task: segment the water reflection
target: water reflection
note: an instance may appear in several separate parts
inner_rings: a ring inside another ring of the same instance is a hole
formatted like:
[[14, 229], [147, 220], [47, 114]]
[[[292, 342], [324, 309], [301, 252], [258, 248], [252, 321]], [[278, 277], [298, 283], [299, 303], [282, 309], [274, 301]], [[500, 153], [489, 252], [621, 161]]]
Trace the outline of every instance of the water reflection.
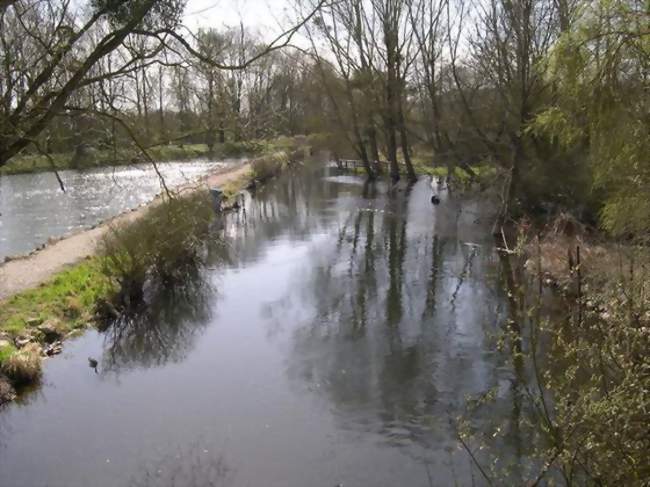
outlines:
[[127, 487], [225, 487], [233, 485], [234, 473], [221, 454], [217, 453], [204, 441], [198, 441], [191, 444], [187, 448], [177, 447], [175, 452], [169, 454], [156, 461], [141, 467], [141, 471], [134, 475]]
[[[479, 472], [468, 468], [467, 453], [458, 451], [457, 431], [454, 422], [468, 395], [484, 393], [512, 375], [499, 357], [489, 349], [488, 336], [497, 331], [505, 310], [498, 282], [488, 277], [498, 272], [498, 260], [483, 228], [475, 228], [476, 216], [490, 210], [483, 207], [480, 200], [459, 203], [445, 198], [443, 204], [456, 207], [442, 218], [427, 205], [430, 193], [425, 180], [416, 185], [389, 189], [367, 184], [361, 195], [367, 207], [353, 212], [341, 225], [335, 247], [326, 253], [321, 246], [309, 259], [319, 263], [307, 276], [302, 299], [313, 303], [317, 314], [307, 325], [295, 331], [293, 354], [289, 369], [290, 376], [307, 384], [308, 389], [322, 395], [333, 403], [343, 427], [382, 434], [387, 444], [406, 448], [424, 463], [434, 467], [436, 482], [467, 481]], [[474, 428], [491, 427], [492, 422], [487, 418], [477, 418]], [[501, 456], [517, 455], [516, 448], [505, 444]], [[496, 414], [502, 421], [504, 411], [491, 410], [485, 416]]]
[[[263, 258], [262, 242], [276, 238], [276, 230], [293, 241], [327, 232], [337, 220], [336, 245], [315, 245], [308, 257], [309, 265], [291, 288], [303, 290], [296, 296], [288, 296], [268, 304], [264, 314], [276, 321], [300, 313], [295, 308], [313, 308], [314, 316], [294, 328], [292, 354], [288, 368], [288, 375], [333, 404], [341, 429], [378, 434], [387, 446], [402, 448], [422, 463], [422, 471], [411, 478], [414, 483], [482, 482], [475, 466], [465, 452], [458, 452], [456, 417], [468, 395], [488, 391], [508, 372], [484, 349], [486, 336], [502, 321], [505, 311], [498, 281], [488, 276], [498, 272], [498, 262], [485, 228], [476, 228], [477, 216], [491, 211], [479, 198], [473, 201], [445, 201], [452, 208], [438, 218], [428, 204], [430, 193], [426, 179], [415, 186], [388, 187], [381, 183], [361, 183], [355, 178], [342, 176], [325, 178], [323, 185], [309, 186], [309, 180], [297, 193], [291, 180], [280, 188], [285, 198], [276, 196], [278, 187], [248, 201], [248, 220], [236, 219], [230, 232], [241, 263]], [[511, 444], [501, 450], [505, 457]], [[252, 228], [255, 238], [246, 238]]]
[[[458, 419], [466, 410], [467, 396], [495, 395], [495, 400], [472, 410], [467, 428], [493, 440], [499, 464], [525, 464], [528, 439], [517, 427], [527, 416], [520, 394], [528, 387], [526, 373], [515, 370], [512, 347], [499, 348], [496, 337], [508, 327], [509, 301], [501, 288], [505, 271], [494, 251], [488, 227], [489, 201], [481, 194], [441, 194], [442, 204], [432, 207], [430, 182], [425, 179], [413, 186], [366, 183], [360, 178], [328, 171], [286, 175], [245, 198], [245, 209], [232, 214], [214, 228], [227, 240], [226, 251], [206, 248], [209, 269], [196, 287], [164, 295], [148, 313], [117, 325], [104, 336], [87, 335], [66, 346], [66, 352], [47, 364], [42, 396], [25, 407], [12, 406], [7, 413], [13, 426], [0, 457], [0, 484], [47, 485], [186, 485], [193, 470], [203, 482], [216, 481], [223, 457], [233, 486], [301, 487], [307, 485], [383, 486], [480, 485], [485, 483], [476, 464], [458, 441]], [[493, 460], [468, 439], [468, 448], [489, 472]], [[87, 367], [87, 356], [97, 357], [109, 373], [98, 377]], [[517, 485], [523, 474], [514, 472], [507, 485]], [[497, 425], [506, 433], [492, 438]]]
[[230, 261], [229, 246], [223, 241], [224, 216], [215, 214], [207, 233], [203, 238], [198, 260], [194, 261], [184, 271], [184, 279], [178, 282], [149, 282], [145, 287], [144, 300], [134, 309], [128, 309], [120, 317], [105, 324], [102, 372], [113, 373], [136, 367], [154, 367], [181, 361], [185, 358], [210, 322], [218, 296], [218, 284], [208, 276], [208, 271]]
[[143, 308], [124, 314], [109, 325], [104, 333], [105, 347], [101, 366], [103, 373], [113, 373], [125, 368], [162, 366], [170, 362], [178, 362], [185, 358], [209, 322], [211, 315], [211, 308], [216, 291], [206, 279], [200, 269], [196, 269], [187, 275], [187, 279], [182, 285], [168, 286], [158, 290], [153, 299], [149, 299]]

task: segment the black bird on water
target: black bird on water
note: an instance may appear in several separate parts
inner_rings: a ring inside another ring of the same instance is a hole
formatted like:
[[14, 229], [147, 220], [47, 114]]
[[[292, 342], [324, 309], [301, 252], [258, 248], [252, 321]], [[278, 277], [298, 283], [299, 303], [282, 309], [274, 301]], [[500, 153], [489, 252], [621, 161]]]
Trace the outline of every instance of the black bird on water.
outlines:
[[90, 357], [88, 358], [89, 366], [94, 369], [95, 373], [97, 373], [98, 361]]
[[439, 197], [435, 194], [431, 196], [431, 203], [434, 205], [438, 205], [441, 201]]

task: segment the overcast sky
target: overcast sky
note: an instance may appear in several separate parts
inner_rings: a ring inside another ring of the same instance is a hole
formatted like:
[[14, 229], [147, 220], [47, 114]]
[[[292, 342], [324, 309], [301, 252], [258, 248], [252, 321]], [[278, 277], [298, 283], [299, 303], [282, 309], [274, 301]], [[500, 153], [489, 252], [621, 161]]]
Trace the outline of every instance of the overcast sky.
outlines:
[[270, 35], [281, 32], [280, 23], [287, 25], [287, 14], [286, 10], [289, 5], [289, 0], [188, 0], [185, 12], [185, 25], [194, 30], [200, 27], [219, 27], [225, 25], [236, 26], [242, 20], [246, 26], [262, 30], [265, 35]]

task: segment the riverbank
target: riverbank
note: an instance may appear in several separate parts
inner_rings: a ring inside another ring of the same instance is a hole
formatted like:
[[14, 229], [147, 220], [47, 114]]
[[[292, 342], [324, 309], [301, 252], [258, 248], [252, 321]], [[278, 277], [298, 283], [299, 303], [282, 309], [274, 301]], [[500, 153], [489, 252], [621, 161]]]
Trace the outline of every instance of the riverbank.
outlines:
[[[14, 389], [34, 382], [39, 379], [42, 358], [58, 354], [62, 348], [62, 343], [67, 337], [93, 325], [98, 302], [108, 299], [114, 292], [115, 284], [103, 274], [101, 258], [97, 256], [99, 245], [112, 228], [131, 225], [164, 200], [160, 194], [153, 201], [138, 208], [110, 219], [89, 230], [82, 231], [51, 242], [42, 249], [0, 265], [0, 404], [16, 397]], [[248, 184], [253, 176], [251, 164], [245, 163], [207, 176], [196, 182], [176, 189], [175, 193], [183, 196], [212, 187], [223, 187], [229, 195], [233, 195]]]
[[[147, 162], [140, 151], [132, 148], [120, 149], [116, 154], [111, 150], [97, 150], [91, 149], [82, 160], [74, 160], [74, 153], [54, 153], [49, 155], [37, 154], [21, 154], [11, 159], [8, 164], [0, 168], [0, 175], [11, 175], [43, 172], [55, 170], [60, 171], [71, 169], [76, 169], [80, 170], [112, 166], [124, 166], [143, 163]], [[224, 159], [250, 157], [256, 157], [282, 150], [291, 150], [299, 141], [300, 137], [281, 137], [272, 139], [235, 142], [227, 142], [215, 145], [211, 151], [206, 144], [164, 144], [148, 147], [147, 152], [150, 157], [157, 162], [178, 161], [185, 161], [201, 159]], [[315, 136], [304, 138], [312, 140]]]
[[[101, 223], [94, 228], [82, 231], [51, 242], [42, 249], [33, 252], [27, 256], [10, 260], [0, 266], [0, 301], [5, 300], [10, 297], [25, 290], [36, 287], [67, 267], [79, 262], [95, 254], [97, 244], [112, 225], [128, 223], [142, 216], [147, 209], [161, 201], [160, 195], [151, 202], [136, 209], [125, 213]], [[182, 192], [195, 190], [201, 188], [226, 185], [231, 186], [237, 181], [244, 185], [246, 175], [250, 172], [250, 164], [243, 164], [235, 167], [222, 170], [192, 184], [182, 187], [176, 191]]]
[[[220, 458], [238, 475], [232, 482], [243, 485], [303, 485], [307, 478], [320, 479], [324, 485], [428, 485], [426, 467], [416, 459], [425, 458], [439, 485], [453, 484], [448, 455], [453, 454], [457, 484], [471, 483], [470, 465], [447, 422], [449, 407], [455, 415], [467, 394], [491, 387], [493, 377], [508, 380], [501, 353], [484, 336], [485, 321], [496, 320], [502, 297], [493, 291], [496, 274], [488, 271], [491, 265], [490, 207], [484, 194], [457, 191], [452, 199], [440, 189], [441, 205], [432, 206], [430, 180], [423, 178], [409, 190], [407, 180], [394, 185], [386, 179], [365, 184], [365, 178], [341, 173], [335, 167], [319, 166], [282, 174], [246, 197], [245, 211], [227, 213], [223, 222], [224, 241], [210, 256], [201, 280], [164, 296], [140, 319], [120, 321], [101, 334], [91, 329], [65, 344], [64, 354], [45, 363], [42, 386], [5, 410], [4, 449], [0, 459], [0, 483], [76, 485], [147, 485], [143, 475], [150, 470], [160, 484], [169, 484], [169, 471]], [[496, 421], [511, 415], [512, 403], [504, 403], [488, 416]], [[88, 356], [99, 361], [97, 375], [88, 365]], [[199, 485], [210, 484], [209, 472], [196, 478]], [[197, 457], [186, 449], [198, 444]], [[176, 485], [189, 483], [177, 476]]]
[[517, 355], [517, 361], [532, 370], [537, 381], [536, 390], [530, 393], [532, 403], [539, 405], [534, 423], [548, 425], [544, 432], [545, 446], [537, 445], [534, 452], [543, 467], [538, 479], [553, 471], [576, 476], [590, 484], [596, 481], [605, 485], [644, 485], [650, 476], [650, 466], [644, 460], [650, 445], [645, 426], [650, 420], [648, 357], [650, 346], [650, 297], [647, 291], [650, 254], [646, 245], [627, 240], [617, 241], [594, 228], [590, 228], [564, 212], [542, 225], [534, 225], [527, 220], [519, 221], [514, 241], [499, 244], [502, 259], [506, 261], [504, 278], [509, 297], [511, 330], [504, 343], [511, 341], [514, 350], [521, 346], [521, 335], [530, 335], [534, 341], [531, 347]]
[[[110, 261], [104, 249], [99, 256], [100, 242], [105, 246], [111, 229], [120, 229], [116, 242], [121, 246], [113, 256], [119, 260], [124, 253], [132, 257], [129, 241], [120, 241], [126, 231], [135, 235], [136, 239], [144, 238], [140, 233], [147, 228], [161, 234], [152, 243], [169, 240], [171, 227], [156, 223], [156, 211], [165, 199], [162, 194], [152, 201], [134, 210], [122, 214], [86, 231], [82, 231], [53, 242], [27, 256], [11, 260], [0, 266], [0, 378], [2, 382], [0, 403], [10, 400], [15, 396], [12, 388], [35, 382], [40, 376], [40, 358], [58, 354], [62, 348], [62, 343], [67, 337], [95, 324], [100, 309], [116, 312], [112, 302], [124, 289], [124, 284], [118, 275], [109, 276]], [[290, 153], [282, 151], [257, 158], [249, 162], [211, 174], [193, 183], [175, 189], [174, 194], [190, 201], [191, 196], [218, 186], [224, 193], [226, 207], [237, 204], [235, 199], [243, 188], [263, 183], [304, 158], [308, 148], [302, 147]], [[154, 248], [144, 250], [143, 259], [155, 252]], [[172, 253], [182, 251], [175, 248]]]

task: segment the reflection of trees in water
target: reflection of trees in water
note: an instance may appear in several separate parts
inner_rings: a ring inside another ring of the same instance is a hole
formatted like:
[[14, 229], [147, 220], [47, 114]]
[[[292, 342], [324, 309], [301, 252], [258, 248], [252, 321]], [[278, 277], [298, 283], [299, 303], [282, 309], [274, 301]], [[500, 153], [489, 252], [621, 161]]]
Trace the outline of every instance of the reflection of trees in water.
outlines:
[[[414, 447], [425, 462], [437, 463], [443, 470], [468, 472], [468, 459], [464, 452], [458, 453], [457, 431], [450, 418], [462, 412], [466, 396], [486, 392], [498, 385], [503, 376], [512, 374], [507, 359], [489, 351], [488, 335], [501, 319], [502, 302], [496, 281], [491, 281], [485, 273], [496, 263], [480, 247], [464, 245], [459, 239], [459, 209], [451, 208], [453, 215], [445, 215], [443, 206], [428, 225], [420, 221], [413, 225], [408, 221], [411, 208], [426, 215], [421, 205], [429, 202], [421, 186], [411, 190], [377, 195], [376, 208], [383, 204], [384, 211], [358, 210], [343, 224], [333, 252], [311, 256], [317, 263], [304, 290], [304, 299], [312, 303], [316, 311], [312, 325], [298, 330], [295, 336], [295, 353], [289, 373], [308, 383], [309, 390], [320, 391], [334, 404], [344, 427], [379, 433], [391, 444]], [[497, 421], [508, 420], [511, 413], [517, 422], [519, 413], [500, 402], [476, 420], [475, 427], [485, 427], [493, 417]], [[512, 454], [511, 445], [504, 445], [503, 453]], [[442, 476], [448, 479], [456, 474], [448, 474]]]
[[234, 473], [229, 467], [222, 456], [214, 452], [207, 446], [198, 442], [185, 449], [179, 448], [176, 453], [167, 455], [151, 465], [143, 466], [138, 474], [134, 475], [128, 485], [130, 487], [225, 487], [232, 485]]
[[192, 347], [197, 337], [208, 323], [213, 298], [215, 294], [211, 285], [207, 283], [201, 271], [196, 270], [180, 285], [162, 288], [156, 291], [143, 309], [122, 316], [113, 322], [105, 333], [105, 349], [102, 363], [104, 371], [114, 371], [123, 368], [160, 366], [166, 363], [180, 361], [185, 357]]
[[[244, 263], [256, 260], [263, 254], [265, 248], [279, 236], [297, 241], [307, 241], [320, 231], [330, 231], [332, 219], [338, 217], [340, 213], [338, 205], [345, 205], [355, 200], [346, 197], [351, 192], [355, 195], [364, 190], [362, 185], [352, 185], [348, 188], [343, 185], [331, 182], [324, 178], [323, 170], [315, 171], [307, 168], [303, 173], [286, 173], [246, 198], [244, 211], [232, 213], [227, 216], [225, 224], [225, 233], [232, 249], [236, 254], [236, 261]], [[366, 198], [374, 198], [372, 193], [377, 191], [375, 184], [365, 187]]]
[[8, 417], [7, 410], [10, 406], [10, 402], [0, 406], [0, 450], [1, 450], [7, 447], [7, 440], [11, 435], [15, 434], [15, 428], [11, 424]]

